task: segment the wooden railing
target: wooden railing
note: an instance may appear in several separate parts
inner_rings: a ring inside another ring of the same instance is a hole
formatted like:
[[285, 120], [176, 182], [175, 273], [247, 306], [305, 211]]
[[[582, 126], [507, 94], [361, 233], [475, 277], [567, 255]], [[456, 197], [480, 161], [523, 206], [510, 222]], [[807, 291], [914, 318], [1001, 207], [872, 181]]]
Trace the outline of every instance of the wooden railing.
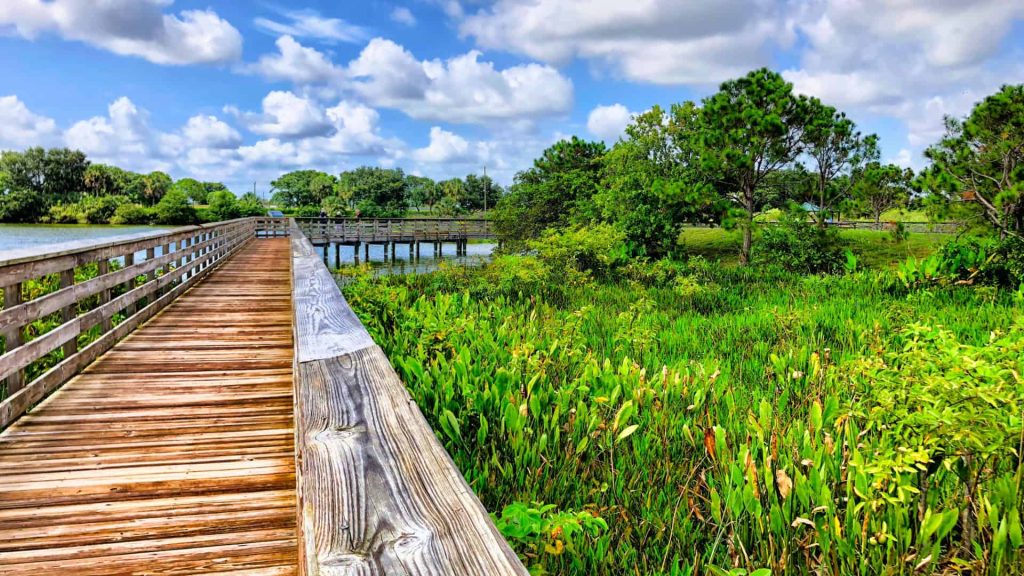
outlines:
[[299, 515], [300, 573], [306, 576], [337, 573], [377, 575], [393, 574], [500, 575], [526, 575], [526, 570], [494, 526], [487, 513], [433, 433], [384, 354], [353, 313], [309, 239], [296, 227], [292, 233], [295, 352], [296, 467]]
[[[85, 241], [10, 253], [0, 260], [0, 286], [3, 290], [3, 308], [0, 312], [0, 331], [5, 343], [0, 360], [0, 408], [0, 430], [10, 423], [186, 290], [219, 263], [255, 236], [256, 220], [249, 218], [220, 223], [124, 236], [97, 243]], [[76, 284], [76, 273], [88, 277]]]
[[427, 242], [458, 241], [493, 238], [494, 234], [489, 221], [484, 219], [441, 218], [437, 219], [420, 218], [366, 219], [342, 218], [295, 218], [296, 222], [310, 241], [315, 244], [331, 243], [380, 242]]
[[289, 236], [291, 224], [290, 219], [285, 217], [255, 217], [256, 237], [261, 238], [285, 237]]

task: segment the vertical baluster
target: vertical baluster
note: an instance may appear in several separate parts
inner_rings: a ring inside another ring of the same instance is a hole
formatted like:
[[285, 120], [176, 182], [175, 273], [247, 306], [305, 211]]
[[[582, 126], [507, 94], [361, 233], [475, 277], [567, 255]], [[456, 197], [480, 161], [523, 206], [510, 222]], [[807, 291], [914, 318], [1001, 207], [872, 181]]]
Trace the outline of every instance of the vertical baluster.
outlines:
[[[9, 327], [7, 331], [4, 335], [6, 344], [5, 349], [5, 353], [13, 350], [21, 346], [23, 342], [23, 327], [19, 322]], [[7, 309], [22, 303], [21, 291], [22, 287], [22, 283], [15, 283], [15, 284], [4, 287], [4, 308]], [[21, 389], [24, 384], [24, 370], [20, 370], [7, 378], [7, 398], [16, 392]]]
[[[97, 261], [97, 279], [109, 273], [109, 260], [104, 258]], [[110, 301], [110, 289], [101, 290], [98, 295], [99, 299], [98, 305], [102, 306]], [[112, 315], [108, 315], [104, 314], [102, 322], [102, 329], [104, 333], [112, 329]]]
[[[123, 286], [126, 293], [136, 288], [136, 277], [133, 275]], [[124, 256], [124, 262], [126, 268], [133, 266], [135, 263], [135, 253], [131, 252]], [[126, 306], [124, 310], [125, 316], [129, 317], [135, 314], [136, 307], [134, 303]]]
[[[72, 286], [75, 281], [75, 270], [72, 268], [67, 270], [61, 271], [59, 275], [60, 287], [62, 289]], [[62, 323], [66, 323], [76, 317], [77, 313], [77, 302], [73, 302], [61, 310], [61, 319]], [[78, 348], [77, 336], [68, 340], [63, 346], [64, 358], [67, 358], [77, 352]]]

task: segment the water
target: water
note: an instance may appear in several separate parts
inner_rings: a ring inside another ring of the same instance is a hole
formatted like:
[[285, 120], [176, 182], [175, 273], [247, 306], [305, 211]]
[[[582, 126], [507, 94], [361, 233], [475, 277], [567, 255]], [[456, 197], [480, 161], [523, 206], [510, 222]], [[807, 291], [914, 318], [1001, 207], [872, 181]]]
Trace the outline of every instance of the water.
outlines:
[[140, 226], [85, 225], [52, 225], [30, 224], [0, 224], [0, 259], [4, 258], [6, 254], [18, 250], [87, 239], [93, 239], [97, 241], [110, 237], [164, 229], [168, 227]]
[[[369, 262], [377, 275], [424, 273], [436, 270], [442, 260], [446, 262], [469, 266], [481, 265], [489, 261], [496, 244], [490, 243], [467, 244], [467, 255], [457, 255], [455, 243], [443, 244], [441, 258], [435, 258], [433, 244], [425, 243], [420, 247], [420, 259], [410, 258], [409, 248], [407, 244], [399, 244], [395, 246], [395, 260], [391, 260], [389, 246], [386, 253], [384, 245], [369, 245]], [[333, 244], [331, 247], [317, 246], [316, 248], [330, 268], [339, 268]], [[341, 245], [340, 250], [340, 268], [356, 264], [353, 246]], [[357, 263], [365, 263], [365, 246], [360, 246]]]

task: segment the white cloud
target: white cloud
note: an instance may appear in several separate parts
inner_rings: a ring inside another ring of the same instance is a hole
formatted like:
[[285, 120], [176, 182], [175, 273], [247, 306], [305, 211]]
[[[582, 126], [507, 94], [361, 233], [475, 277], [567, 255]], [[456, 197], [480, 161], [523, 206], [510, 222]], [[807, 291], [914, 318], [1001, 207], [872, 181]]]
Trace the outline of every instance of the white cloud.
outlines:
[[285, 11], [283, 15], [288, 21], [284, 23], [262, 17], [254, 19], [254, 24], [259, 28], [269, 33], [307, 38], [330, 42], [337, 42], [356, 43], [366, 40], [369, 36], [366, 30], [361, 27], [351, 24], [342, 19], [321, 17], [317, 12], [308, 10]]
[[888, 163], [895, 164], [904, 168], [915, 167], [914, 159], [910, 150], [906, 148], [901, 148], [896, 156], [887, 160]]
[[227, 149], [236, 147], [241, 144], [242, 138], [238, 131], [223, 121], [212, 115], [196, 115], [189, 119], [182, 131], [183, 135], [189, 143], [197, 147], [217, 149]]
[[390, 15], [391, 20], [397, 23], [412, 27], [416, 25], [417, 21], [414, 15], [407, 7], [400, 6], [393, 9]]
[[0, 28], [9, 27], [24, 38], [32, 39], [43, 33], [53, 32], [68, 40], [81, 41], [121, 55], [139, 56], [157, 64], [178, 65], [235, 61], [241, 56], [242, 38], [238, 30], [211, 10], [184, 10], [176, 15], [163, 13], [163, 9], [172, 3], [167, 0], [105, 0], [101, 3], [90, 0], [54, 0], [50, 2], [35, 0], [4, 0], [0, 5]]
[[242, 67], [242, 71], [257, 74], [270, 81], [288, 81], [298, 85], [319, 84], [329, 84], [339, 82], [343, 74], [342, 70], [333, 64], [326, 55], [312, 48], [304, 46], [288, 35], [279, 38], [276, 42], [279, 53], [261, 56], [258, 62]]
[[465, 163], [473, 160], [476, 156], [472, 153], [470, 143], [462, 137], [454, 133], [446, 131], [436, 126], [430, 129], [430, 141], [428, 146], [413, 151], [413, 157], [417, 162], [432, 163]]
[[148, 112], [138, 108], [128, 97], [121, 97], [109, 105], [107, 116], [98, 116], [74, 123], [64, 134], [66, 146], [83, 151], [95, 162], [110, 163], [128, 169], [144, 172], [169, 169], [172, 164], [170, 160], [183, 151], [182, 138], [176, 135], [161, 133], [150, 129]]
[[664, 84], [712, 84], [770, 62], [770, 42], [788, 43], [792, 38], [791, 31], [772, 3], [761, 0], [723, 0], [711, 1], [645, 0], [637, 2], [614, 0], [499, 0], [491, 6], [464, 18], [460, 24], [460, 33], [474, 38], [482, 47], [508, 50], [552, 63], [563, 64], [576, 57], [592, 61], [596, 70], [607, 70], [631, 80]]
[[50, 118], [33, 113], [28, 108], [17, 96], [12, 95], [0, 97], [0, 149], [20, 149], [35, 146], [45, 146], [56, 141], [59, 134], [55, 121]]
[[238, 117], [246, 126], [248, 130], [256, 134], [286, 139], [326, 135], [331, 129], [331, 125], [323, 109], [313, 100], [296, 95], [288, 91], [272, 91], [262, 100], [262, 113], [241, 112], [234, 108], [228, 106], [225, 111]]
[[401, 46], [389, 40], [377, 38], [370, 42], [358, 57], [349, 64], [347, 74], [351, 80], [351, 87], [372, 105], [399, 109], [413, 118], [461, 123], [477, 123], [511, 119], [528, 120], [567, 113], [573, 101], [573, 83], [552, 67], [536, 64], [520, 65], [498, 70], [493, 63], [480, 61], [481, 53], [475, 51], [443, 61], [439, 59], [420, 61]]
[[634, 114], [623, 105], [617, 103], [609, 106], [600, 105], [594, 108], [588, 116], [587, 129], [593, 135], [610, 144], [616, 142], [624, 133], [625, 129], [632, 120]]

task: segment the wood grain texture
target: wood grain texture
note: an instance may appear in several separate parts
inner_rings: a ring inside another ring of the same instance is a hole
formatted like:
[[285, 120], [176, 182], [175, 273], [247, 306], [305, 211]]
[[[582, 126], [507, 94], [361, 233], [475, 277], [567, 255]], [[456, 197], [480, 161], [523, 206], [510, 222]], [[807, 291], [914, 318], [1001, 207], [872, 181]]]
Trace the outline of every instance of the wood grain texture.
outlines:
[[173, 302], [0, 435], [0, 575], [212, 574], [291, 575], [297, 572], [297, 557], [292, 368], [293, 358], [288, 240], [253, 240], [194, 286], [162, 295]]
[[303, 575], [524, 575], [528, 573], [494, 526], [487, 513], [433, 433], [380, 348], [372, 341], [341, 295], [336, 283], [325, 281], [326, 269], [301, 234], [292, 233], [293, 279], [295, 293], [297, 486], [300, 512], [300, 564]]

